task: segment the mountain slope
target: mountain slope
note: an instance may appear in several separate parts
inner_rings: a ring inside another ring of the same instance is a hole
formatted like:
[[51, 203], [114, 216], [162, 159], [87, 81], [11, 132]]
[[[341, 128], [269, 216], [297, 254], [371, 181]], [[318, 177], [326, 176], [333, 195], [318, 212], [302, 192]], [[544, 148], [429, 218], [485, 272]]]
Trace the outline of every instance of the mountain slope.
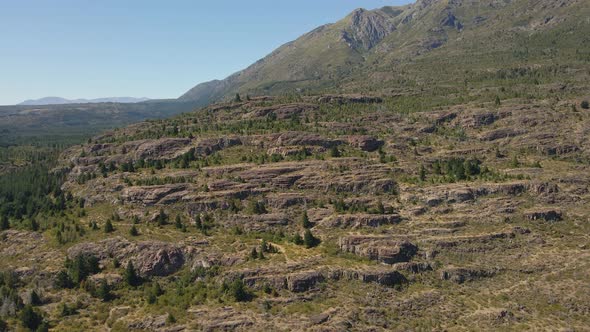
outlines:
[[[438, 78], [472, 79], [503, 68], [528, 66], [547, 67], [555, 64], [557, 58], [578, 68], [587, 64], [590, 49], [587, 43], [583, 43], [590, 31], [590, 24], [585, 18], [590, 12], [587, 2], [579, 0], [519, 0], [503, 1], [489, 0], [479, 1], [457, 0], [420, 0], [413, 4], [401, 7], [386, 7], [372, 11], [358, 9], [339, 22], [323, 26], [283, 46], [249, 67], [223, 80], [199, 84], [182, 96], [179, 100], [196, 100], [206, 103], [231, 97], [237, 92], [250, 95], [319, 92], [350, 92], [369, 91], [385, 92], [404, 88], [411, 84], [426, 87], [431, 84], [445, 83]], [[441, 76], [441, 70], [453, 71]]]

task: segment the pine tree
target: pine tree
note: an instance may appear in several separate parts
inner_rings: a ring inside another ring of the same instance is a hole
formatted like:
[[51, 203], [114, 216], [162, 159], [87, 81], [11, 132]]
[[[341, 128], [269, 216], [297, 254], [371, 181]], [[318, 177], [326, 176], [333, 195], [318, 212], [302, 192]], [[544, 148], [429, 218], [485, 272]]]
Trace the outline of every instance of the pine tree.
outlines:
[[39, 312], [34, 309], [32, 305], [26, 305], [21, 312], [20, 317], [22, 325], [32, 331], [36, 331], [43, 323], [43, 318]]
[[130, 228], [129, 234], [132, 236], [138, 236], [139, 234], [139, 233], [135, 225], [132, 225], [131, 230]]
[[181, 218], [178, 214], [175, 219], [175, 226], [177, 229], [181, 229], [183, 228], [183, 224], [181, 220]]
[[114, 231], [114, 228], [110, 219], [106, 221], [104, 228], [104, 232], [106, 233], [110, 233]]
[[158, 225], [162, 226], [167, 224], [168, 222], [168, 217], [165, 213], [163, 209], [160, 209], [159, 214], [157, 218]]
[[197, 214], [195, 217], [195, 225], [198, 230], [202, 230], [203, 228], [202, 222], [201, 219], [200, 214]]
[[302, 226], [306, 229], [308, 229], [312, 227], [312, 223], [310, 221], [308, 217], [307, 211], [304, 211], [302, 218]]
[[29, 304], [33, 306], [37, 306], [42, 304], [42, 302], [39, 296], [35, 290], [32, 290], [29, 295]]
[[97, 290], [96, 291], [96, 297], [106, 302], [110, 300], [112, 298], [110, 286], [108, 284], [105, 280], [102, 280]]
[[3, 215], [0, 221], [0, 230], [6, 230], [10, 228], [10, 223], [8, 217], [9, 216]]
[[420, 181], [425, 181], [426, 179], [426, 171], [424, 166], [422, 165], [421, 164], [419, 171], [419, 177]]
[[61, 270], [56, 276], [54, 283], [54, 287], [60, 289], [65, 289], [70, 288], [73, 286], [73, 282], [68, 274], [65, 270]]
[[250, 255], [250, 258], [253, 259], [257, 259], [258, 257], [258, 253], [256, 249], [257, 248], [252, 248]]
[[341, 157], [341, 154], [338, 148], [335, 145], [331, 147], [330, 152], [330, 157], [335, 158]]
[[241, 102], [242, 100], [240, 95], [238, 94], [240, 93], [236, 93], [234, 100], [236, 102]]
[[136, 271], [131, 261], [129, 261], [126, 268], [124, 275], [124, 279], [127, 284], [133, 287], [137, 286], [140, 284], [141, 280]]
[[302, 245], [304, 243], [303, 240], [303, 239], [299, 233], [298, 233], [294, 235], [293, 239], [293, 243], [297, 245]]
[[314, 237], [310, 230], [308, 229], [307, 229], [304, 234], [303, 241], [304, 245], [308, 248], [311, 248], [317, 245], [318, 239]]

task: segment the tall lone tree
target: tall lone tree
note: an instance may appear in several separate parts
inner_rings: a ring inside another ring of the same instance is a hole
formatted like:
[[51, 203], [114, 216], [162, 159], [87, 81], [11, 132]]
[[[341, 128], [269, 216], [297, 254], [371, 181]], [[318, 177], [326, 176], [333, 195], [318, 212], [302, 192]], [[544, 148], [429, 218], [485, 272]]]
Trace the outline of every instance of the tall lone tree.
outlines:
[[136, 271], [131, 261], [129, 261], [126, 268], [124, 275], [124, 279], [127, 284], [133, 287], [138, 286], [141, 282], [141, 280]]
[[312, 227], [312, 223], [310, 221], [308, 216], [307, 211], [304, 211], [302, 218], [302, 226], [306, 229], [308, 229]]

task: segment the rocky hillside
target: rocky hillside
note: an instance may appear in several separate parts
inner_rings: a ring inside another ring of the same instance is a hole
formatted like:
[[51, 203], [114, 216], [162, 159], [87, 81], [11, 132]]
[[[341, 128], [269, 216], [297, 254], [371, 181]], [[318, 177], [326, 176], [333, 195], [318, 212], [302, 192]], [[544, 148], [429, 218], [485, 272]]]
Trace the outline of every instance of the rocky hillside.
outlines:
[[511, 70], [512, 79], [520, 79], [531, 74], [522, 71], [535, 71], [535, 75], [546, 72], [555, 72], [556, 67], [567, 64], [570, 70], [586, 68], [590, 51], [587, 41], [590, 24], [586, 19], [590, 13], [590, 8], [583, 0], [511, 0], [507, 1], [485, 0], [481, 1], [461, 0], [419, 0], [413, 4], [401, 7], [386, 7], [372, 11], [358, 9], [339, 22], [320, 27], [283, 46], [251, 66], [225, 79], [199, 84], [179, 99], [212, 102], [233, 97], [236, 93], [256, 95], [329, 92], [334, 93], [366, 91], [397, 92], [413, 87], [431, 94], [445, 96], [449, 91], [440, 91], [440, 85], [449, 85], [449, 81], [488, 84], [489, 76], [500, 70]]
[[[588, 4], [583, 0], [423, 1], [401, 8], [388, 7], [375, 11], [357, 10], [342, 21], [314, 30], [233, 77], [196, 87], [184, 99], [201, 102], [232, 98], [170, 118], [146, 121], [103, 133], [62, 152], [49, 174], [44, 168], [30, 168], [18, 181], [20, 192], [11, 191], [12, 179], [0, 189], [0, 331], [17, 329], [70, 331], [306, 331], [587, 330], [590, 323], [590, 138]], [[9, 151], [4, 156], [14, 168], [26, 153], [46, 162], [34, 151]]]
[[[408, 111], [402, 97], [374, 97], [358, 95], [326, 95], [293, 99], [262, 97], [240, 102], [218, 104], [168, 120], [149, 121], [97, 136], [90, 143], [70, 149], [61, 157], [61, 168], [68, 175], [62, 190], [71, 193], [65, 215], [40, 220], [42, 234], [20, 230], [3, 231], [1, 270], [13, 271], [20, 292], [36, 291], [41, 297], [40, 309], [55, 330], [285, 330], [439, 330], [471, 328], [479, 330], [517, 329], [550, 330], [568, 327], [583, 330], [588, 324], [590, 290], [587, 281], [590, 276], [589, 228], [590, 114], [584, 97], [558, 100], [514, 98], [485, 102], [467, 102], [437, 107], [426, 112]], [[76, 266], [86, 265], [91, 256], [98, 264], [80, 279]], [[81, 280], [80, 286], [70, 287], [66, 279]], [[130, 278], [129, 265], [137, 277]]]

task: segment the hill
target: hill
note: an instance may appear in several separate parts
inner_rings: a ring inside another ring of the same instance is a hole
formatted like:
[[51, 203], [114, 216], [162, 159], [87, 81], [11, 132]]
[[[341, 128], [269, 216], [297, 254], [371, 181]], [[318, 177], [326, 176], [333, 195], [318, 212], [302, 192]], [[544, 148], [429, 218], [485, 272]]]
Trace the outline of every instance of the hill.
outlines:
[[[57, 330], [164, 331], [324, 331], [585, 330], [589, 325], [590, 279], [590, 86], [587, 1], [551, 0], [474, 1], [440, 0], [370, 11], [358, 10], [341, 21], [318, 29], [285, 46], [262, 61], [228, 79], [204, 85], [177, 102], [129, 104], [121, 116], [133, 116], [135, 107], [172, 114], [171, 104], [196, 107], [193, 111], [104, 131], [82, 143], [63, 148], [0, 147], [0, 322], [12, 327], [39, 325]], [[3, 110], [15, 127], [38, 107]], [[121, 104], [102, 104], [102, 119], [118, 117]], [[67, 112], [58, 108], [42, 110], [69, 126]], [[87, 105], [77, 105], [75, 112], [101, 113]], [[228, 100], [205, 105], [211, 99]]]

